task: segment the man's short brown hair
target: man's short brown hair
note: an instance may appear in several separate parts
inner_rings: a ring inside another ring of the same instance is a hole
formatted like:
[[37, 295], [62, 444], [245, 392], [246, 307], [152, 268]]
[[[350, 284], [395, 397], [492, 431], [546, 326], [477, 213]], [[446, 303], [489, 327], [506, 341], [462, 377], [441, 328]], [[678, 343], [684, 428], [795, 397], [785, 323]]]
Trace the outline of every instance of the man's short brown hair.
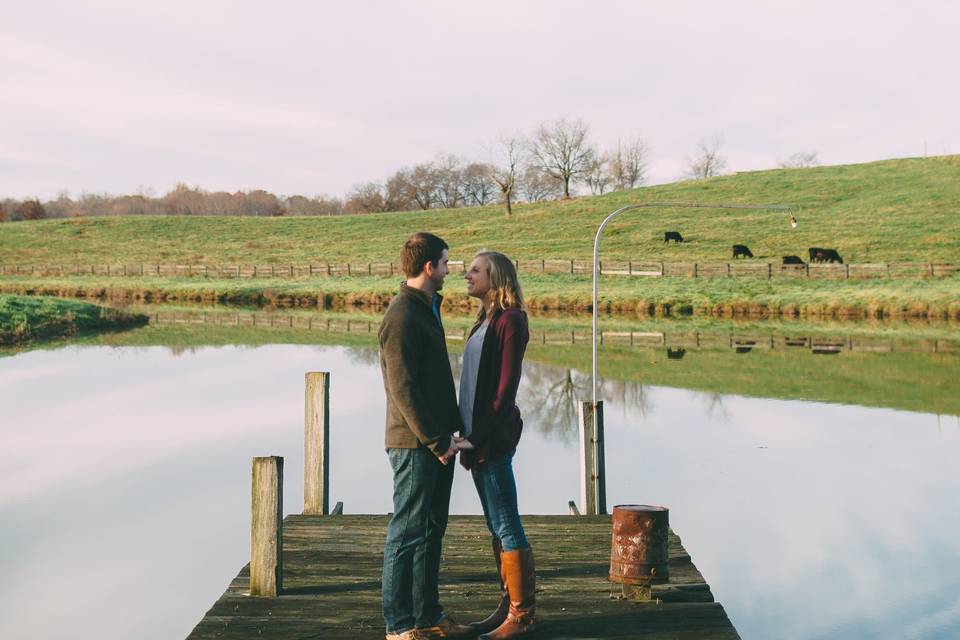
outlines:
[[447, 243], [436, 235], [424, 232], [419, 232], [410, 236], [406, 241], [400, 251], [400, 263], [405, 274], [409, 279], [419, 276], [424, 270], [426, 263], [431, 263], [435, 268], [442, 256], [443, 250], [448, 249]]

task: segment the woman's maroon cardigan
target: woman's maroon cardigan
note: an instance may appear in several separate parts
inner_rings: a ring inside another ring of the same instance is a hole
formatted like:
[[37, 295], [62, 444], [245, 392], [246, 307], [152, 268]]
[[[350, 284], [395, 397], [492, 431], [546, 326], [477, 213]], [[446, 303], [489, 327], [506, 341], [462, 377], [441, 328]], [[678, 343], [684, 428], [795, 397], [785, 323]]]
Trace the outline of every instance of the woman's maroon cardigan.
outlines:
[[[474, 397], [473, 418], [471, 434], [467, 439], [475, 446], [475, 450], [464, 450], [461, 454], [461, 464], [468, 469], [487, 461], [515, 451], [520, 438], [523, 425], [516, 399], [521, 373], [522, 361], [529, 336], [526, 312], [512, 308], [504, 311], [498, 309], [493, 312], [483, 341]], [[479, 328], [475, 326], [471, 331], [470, 336]]]

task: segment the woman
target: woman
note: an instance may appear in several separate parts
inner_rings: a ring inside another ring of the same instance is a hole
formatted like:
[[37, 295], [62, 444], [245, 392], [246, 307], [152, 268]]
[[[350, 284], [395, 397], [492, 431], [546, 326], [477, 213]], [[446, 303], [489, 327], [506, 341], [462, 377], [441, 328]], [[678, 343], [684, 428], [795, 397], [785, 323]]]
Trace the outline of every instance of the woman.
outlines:
[[528, 328], [522, 293], [514, 265], [510, 259], [498, 252], [482, 251], [475, 256], [465, 276], [468, 296], [480, 299], [481, 308], [464, 350], [460, 389], [459, 406], [465, 427], [462, 438], [457, 439], [462, 464], [471, 471], [480, 499], [488, 528], [492, 535], [493, 552], [501, 582], [501, 600], [493, 614], [484, 620], [470, 625], [484, 639], [501, 640], [523, 636], [533, 631], [536, 625], [534, 559], [518, 514], [516, 485], [511, 462], [522, 432], [522, 421], [515, 401], [521, 375], [521, 365], [528, 338]]

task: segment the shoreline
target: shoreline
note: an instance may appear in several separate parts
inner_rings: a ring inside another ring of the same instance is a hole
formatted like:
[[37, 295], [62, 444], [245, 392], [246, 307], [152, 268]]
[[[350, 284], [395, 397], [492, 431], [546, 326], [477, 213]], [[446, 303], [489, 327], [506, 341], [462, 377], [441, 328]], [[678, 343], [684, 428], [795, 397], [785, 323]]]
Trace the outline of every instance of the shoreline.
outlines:
[[[599, 304], [601, 314], [629, 317], [798, 318], [846, 320], [879, 319], [960, 319], [960, 296], [954, 294], [960, 278], [954, 277], [933, 283], [886, 281], [865, 292], [847, 283], [804, 283], [802, 287], [774, 287], [762, 282], [719, 283], [715, 286], [683, 282], [631, 283], [603, 282]], [[336, 309], [379, 309], [389, 303], [396, 291], [398, 280], [379, 278], [345, 278], [241, 283], [235, 280], [187, 279], [153, 281], [131, 278], [4, 278], [0, 278], [0, 294], [121, 302], [208, 303]], [[551, 276], [531, 279], [530, 287], [525, 284], [527, 305], [536, 311], [584, 314], [592, 311], [589, 279]], [[460, 291], [444, 290], [445, 306], [468, 310], [476, 303]]]

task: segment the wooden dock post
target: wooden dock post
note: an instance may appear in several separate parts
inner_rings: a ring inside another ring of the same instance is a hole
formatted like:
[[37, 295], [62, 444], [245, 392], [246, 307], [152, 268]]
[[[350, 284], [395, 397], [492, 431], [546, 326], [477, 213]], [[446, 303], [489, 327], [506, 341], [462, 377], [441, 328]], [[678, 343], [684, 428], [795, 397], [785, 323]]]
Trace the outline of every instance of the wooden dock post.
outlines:
[[251, 535], [250, 586], [250, 596], [277, 597], [282, 590], [282, 540], [283, 518], [282, 496], [283, 488], [283, 458], [278, 456], [252, 458], [252, 512]]
[[327, 515], [329, 511], [329, 388], [330, 374], [326, 372], [306, 372], [305, 377], [304, 500], [303, 515]]
[[581, 503], [584, 515], [597, 515], [606, 514], [605, 476], [605, 465], [603, 427], [603, 401], [599, 400], [595, 406], [589, 401], [581, 401], [579, 409], [579, 424], [581, 465]]

